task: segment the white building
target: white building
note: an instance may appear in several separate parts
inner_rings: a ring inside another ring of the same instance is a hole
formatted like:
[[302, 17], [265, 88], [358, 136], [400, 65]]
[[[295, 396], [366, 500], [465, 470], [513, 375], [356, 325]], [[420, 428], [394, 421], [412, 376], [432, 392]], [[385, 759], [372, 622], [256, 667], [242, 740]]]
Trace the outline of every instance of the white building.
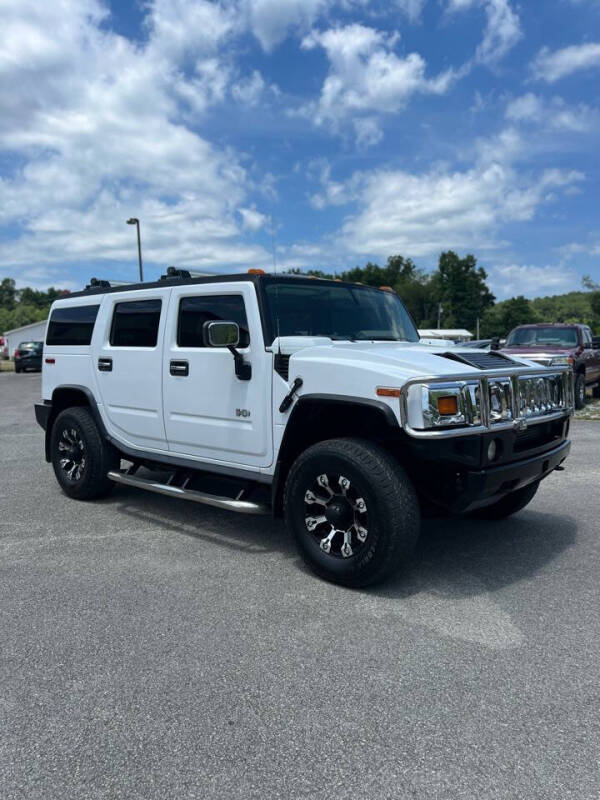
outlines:
[[473, 338], [473, 334], [465, 329], [419, 329], [418, 331], [421, 338], [432, 339], [443, 339], [455, 341], [455, 343], [468, 341]]
[[47, 319], [24, 326], [2, 332], [8, 351], [8, 356], [12, 359], [15, 350], [21, 342], [40, 341], [45, 341], [46, 328], [47, 324]]

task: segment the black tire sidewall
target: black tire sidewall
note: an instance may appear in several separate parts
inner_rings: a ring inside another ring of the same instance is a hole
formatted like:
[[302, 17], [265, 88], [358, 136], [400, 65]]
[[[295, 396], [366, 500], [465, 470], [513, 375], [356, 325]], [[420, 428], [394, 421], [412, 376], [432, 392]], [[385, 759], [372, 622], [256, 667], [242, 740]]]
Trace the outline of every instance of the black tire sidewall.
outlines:
[[[385, 497], [376, 483], [369, 479], [368, 471], [353, 460], [337, 453], [323, 452], [322, 448], [319, 452], [304, 454], [291, 469], [285, 489], [285, 513], [287, 524], [293, 535], [302, 557], [317, 574], [329, 580], [349, 586], [364, 586], [379, 580], [397, 567], [399, 555], [406, 556], [411, 552], [418, 535], [418, 504], [411, 485], [410, 496], [414, 504], [413, 512], [416, 518], [417, 531], [410, 531], [403, 546], [398, 547], [404, 531], [398, 530]], [[327, 554], [320, 548], [318, 540], [306, 529], [304, 496], [307, 490], [313, 487], [317, 476], [322, 473], [344, 475], [357, 490], [366, 503], [368, 519], [368, 535], [365, 543], [356, 554], [347, 558]]]
[[[576, 376], [575, 383], [575, 405], [577, 409], [582, 409], [585, 405], [585, 376], [580, 373]], [[583, 383], [583, 396], [581, 396], [581, 388], [580, 388]]]

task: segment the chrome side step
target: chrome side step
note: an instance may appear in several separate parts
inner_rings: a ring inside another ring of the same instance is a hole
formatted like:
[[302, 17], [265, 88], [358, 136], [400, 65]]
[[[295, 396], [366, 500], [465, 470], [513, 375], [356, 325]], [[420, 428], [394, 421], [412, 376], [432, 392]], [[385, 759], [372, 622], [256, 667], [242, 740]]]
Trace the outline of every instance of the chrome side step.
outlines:
[[108, 471], [108, 478], [117, 483], [147, 490], [157, 493], [203, 504], [240, 513], [259, 515], [264, 514], [270, 514], [270, 507], [264, 504], [214, 495], [195, 490], [182, 488], [164, 483], [157, 482], [150, 478], [146, 478], [116, 470]]

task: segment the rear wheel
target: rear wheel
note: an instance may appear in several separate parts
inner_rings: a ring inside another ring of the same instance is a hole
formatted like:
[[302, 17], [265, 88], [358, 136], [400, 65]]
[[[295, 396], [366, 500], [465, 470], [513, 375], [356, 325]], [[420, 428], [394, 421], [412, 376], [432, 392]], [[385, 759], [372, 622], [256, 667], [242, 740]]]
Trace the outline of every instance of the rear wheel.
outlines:
[[63, 491], [70, 497], [82, 500], [94, 499], [107, 495], [115, 484], [107, 478], [108, 471], [117, 467], [119, 463], [118, 453], [101, 435], [89, 410], [84, 407], [74, 407], [63, 410], [57, 417], [53, 425], [51, 436], [51, 456], [55, 475]]
[[300, 455], [291, 468], [285, 487], [284, 502], [286, 521], [294, 536], [301, 555], [312, 570], [325, 579], [348, 586], [361, 587], [383, 580], [394, 571], [411, 552], [418, 538], [420, 525], [419, 505], [412, 483], [400, 465], [382, 448], [370, 442], [356, 439], [333, 439], [313, 445]]
[[586, 400], [585, 397], [585, 373], [580, 373], [576, 375], [575, 384], [575, 405], [577, 409], [582, 409], [585, 405]]
[[484, 507], [473, 512], [473, 516], [481, 519], [496, 520], [505, 518], [521, 510], [530, 503], [537, 491], [539, 486], [539, 481], [538, 481], [508, 494], [494, 504]]
[[14, 370], [16, 374], [20, 373], [21, 371], [21, 367], [15, 364]]

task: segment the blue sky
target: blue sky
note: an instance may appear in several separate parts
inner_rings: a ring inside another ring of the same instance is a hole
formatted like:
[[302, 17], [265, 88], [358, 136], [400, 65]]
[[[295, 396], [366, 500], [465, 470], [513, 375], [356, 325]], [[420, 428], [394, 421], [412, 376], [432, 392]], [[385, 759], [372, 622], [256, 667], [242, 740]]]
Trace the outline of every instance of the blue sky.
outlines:
[[0, 275], [16, 277], [20, 285], [79, 287], [93, 275], [124, 280], [137, 277], [135, 230], [124, 222], [130, 216], [140, 217], [146, 278], [157, 278], [169, 263], [214, 273], [273, 266], [273, 249], [279, 269], [313, 267], [337, 271], [394, 254], [410, 256], [424, 269], [433, 269], [442, 248], [475, 253], [498, 299], [521, 293], [531, 297], [580, 288], [583, 273], [600, 280], [600, 96], [600, 0], [378, 0], [151, 0], [143, 2], [5, 0], [0, 10]]

